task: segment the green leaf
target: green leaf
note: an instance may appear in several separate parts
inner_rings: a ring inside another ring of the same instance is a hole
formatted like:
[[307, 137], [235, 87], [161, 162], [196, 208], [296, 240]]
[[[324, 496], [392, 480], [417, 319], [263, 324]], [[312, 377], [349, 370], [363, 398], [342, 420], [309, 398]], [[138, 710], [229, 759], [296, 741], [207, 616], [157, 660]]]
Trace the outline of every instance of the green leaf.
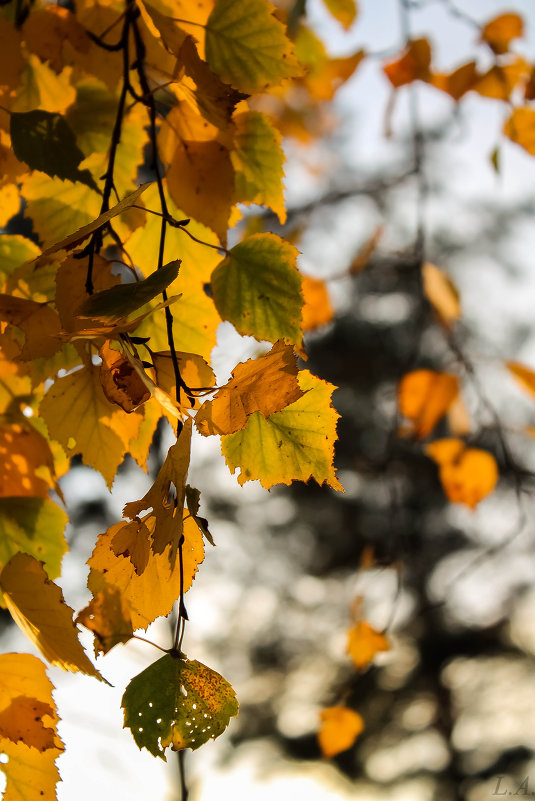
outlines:
[[177, 277], [180, 264], [180, 260], [175, 260], [153, 273], [147, 278], [135, 283], [123, 284], [96, 293], [89, 297], [79, 308], [77, 313], [80, 317], [101, 320], [111, 321], [123, 318], [152, 300], [166, 289]]
[[12, 112], [10, 118], [10, 130], [14, 153], [19, 160], [25, 162], [32, 169], [41, 171], [50, 176], [86, 184], [97, 191], [99, 190], [88, 170], [79, 170], [78, 165], [84, 159], [84, 155], [76, 143], [75, 135], [61, 114], [38, 110], [23, 113]]
[[236, 126], [235, 150], [231, 151], [231, 159], [235, 172], [235, 194], [238, 202], [261, 204], [268, 206], [278, 215], [281, 224], [285, 224], [286, 218], [282, 183], [284, 156], [281, 145], [281, 135], [271, 124], [268, 117], [262, 113], [253, 111], [237, 115], [233, 118]]
[[272, 233], [254, 234], [231, 249], [229, 254], [212, 273], [211, 283], [214, 303], [222, 319], [230, 321], [240, 334], [253, 336], [259, 340], [276, 341], [283, 338], [299, 346], [302, 338], [301, 321], [303, 300], [301, 289], [302, 280], [296, 266], [297, 248]]
[[124, 710], [124, 727], [129, 727], [140, 750], [143, 746], [155, 756], [159, 756], [166, 761], [165, 750], [169, 745], [174, 750], [180, 750], [188, 747], [194, 750], [210, 739], [214, 739], [224, 731], [231, 718], [238, 715], [238, 702], [232, 686], [217, 672], [197, 661], [167, 654], [132, 679], [125, 691], [121, 704]]
[[336, 476], [333, 461], [338, 414], [330, 403], [334, 386], [304, 371], [299, 372], [299, 386], [304, 393], [302, 397], [281, 411], [274, 413], [266, 419], [258, 412], [251, 415], [245, 428], [235, 433], [221, 437], [221, 448], [228, 467], [234, 473], [239, 466], [238, 482], [242, 484], [250, 480], [259, 479], [263, 487], [267, 489], [278, 483], [289, 485], [293, 481], [307, 481], [312, 478], [320, 485], [325, 483], [334, 489], [344, 491]]
[[0, 499], [0, 567], [4, 566], [16, 552], [22, 551], [43, 562], [48, 575], [53, 579], [60, 575], [62, 558], [67, 550], [67, 544], [63, 534], [68, 518], [64, 511], [51, 500], [31, 497], [11, 497]]
[[208, 64], [221, 78], [239, 90], [252, 94], [281, 83], [285, 79], [299, 75], [301, 71], [293, 51], [292, 44], [285, 34], [284, 25], [272, 15], [273, 5], [265, 0], [218, 0], [207, 21], [205, 45]]

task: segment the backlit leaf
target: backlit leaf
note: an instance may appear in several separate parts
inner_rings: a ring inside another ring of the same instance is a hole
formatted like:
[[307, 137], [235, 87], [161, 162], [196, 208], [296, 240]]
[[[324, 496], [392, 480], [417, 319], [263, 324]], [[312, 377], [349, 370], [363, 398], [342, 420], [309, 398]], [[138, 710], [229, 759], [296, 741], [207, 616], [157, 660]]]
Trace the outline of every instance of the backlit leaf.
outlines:
[[331, 303], [326, 283], [320, 279], [313, 278], [309, 276], [303, 276], [302, 281], [302, 287], [304, 302], [302, 313], [303, 319], [302, 327], [304, 332], [314, 330], [331, 322], [334, 316], [334, 312]]
[[384, 65], [383, 70], [390, 81], [395, 88], [408, 84], [416, 80], [421, 80], [426, 82], [431, 80], [430, 64], [431, 62], [431, 48], [428, 40], [424, 38], [419, 39], [408, 42], [400, 56]]
[[205, 43], [207, 60], [210, 66], [222, 79], [243, 92], [254, 93], [279, 84], [285, 79], [298, 75], [300, 71], [290, 40], [286, 37], [284, 27], [273, 15], [274, 6], [266, 0], [241, 0], [240, 4], [232, 0], [218, 0], [207, 21]]
[[522, 36], [524, 27], [522, 18], [517, 13], [505, 13], [494, 18], [486, 24], [481, 31], [481, 41], [486, 42], [496, 54], [502, 54], [508, 52], [510, 43], [514, 39]]
[[78, 632], [72, 620], [73, 610], [65, 603], [61, 589], [49, 579], [41, 563], [28, 554], [16, 553], [0, 573], [0, 583], [7, 606], [16, 623], [39, 649], [50, 663], [72, 672], [81, 672], [102, 680], [101, 676], [86, 655], [78, 639]]
[[152, 509], [152, 514], [156, 521], [156, 528], [153, 540], [153, 549], [155, 553], [161, 553], [171, 545], [171, 560], [173, 565], [183, 526], [183, 510], [185, 498], [185, 487], [190, 458], [192, 426], [191, 418], [187, 418], [176, 443], [171, 447], [152, 487], [141, 500], [127, 503], [123, 511], [124, 516], [131, 519], [138, 518], [142, 512]]
[[[106, 212], [100, 215], [95, 219], [44, 250], [42, 256], [47, 257], [62, 250], [70, 250], [80, 244], [86, 239], [95, 231], [99, 229], [109, 221], [136, 203], [141, 194], [147, 189], [150, 184], [146, 182]], [[72, 216], [72, 207], [68, 210]], [[29, 197], [26, 193], [24, 197]]]
[[30, 360], [43, 357], [48, 358], [61, 348], [61, 343], [57, 336], [61, 328], [59, 318], [56, 312], [45, 303], [39, 303], [5, 294], [0, 294], [0, 320], [7, 321], [21, 329], [26, 337], [19, 357], [24, 360]]
[[431, 433], [435, 426], [446, 413], [459, 392], [458, 380], [454, 375], [427, 370], [417, 370], [406, 374], [401, 381], [398, 390], [398, 401], [401, 414], [410, 421], [413, 435], [418, 438], [424, 438]]
[[535, 155], [535, 109], [529, 106], [525, 106], [514, 109], [504, 126], [504, 134], [527, 151], [530, 155]]
[[333, 17], [339, 21], [346, 30], [350, 28], [356, 18], [358, 9], [356, 0], [324, 0], [325, 5]]
[[493, 491], [499, 479], [498, 469], [495, 458], [488, 452], [474, 448], [467, 448], [463, 441], [455, 439], [444, 439], [435, 441], [426, 447], [426, 452], [439, 466], [439, 476], [447, 497], [453, 502], [463, 503], [473, 509], [481, 500]]
[[21, 83], [11, 109], [14, 112], [28, 112], [38, 109], [52, 113], [63, 113], [66, 109], [75, 99], [75, 90], [71, 83], [72, 67], [67, 66], [58, 74], [52, 70], [48, 64], [43, 62], [34, 54], [30, 53], [21, 74]]
[[230, 321], [240, 334], [253, 336], [259, 340], [276, 341], [283, 338], [299, 346], [302, 338], [301, 327], [302, 302], [301, 279], [296, 266], [297, 248], [274, 234], [254, 234], [232, 248], [229, 254], [212, 273], [212, 291], [215, 304], [222, 319]]
[[48, 576], [53, 579], [60, 575], [62, 559], [67, 550], [67, 543], [63, 534], [67, 521], [67, 515], [59, 506], [48, 498], [26, 497], [21, 496], [0, 498], [0, 567], [5, 566], [14, 555], [20, 551], [27, 553], [44, 563]]
[[[181, 577], [180, 560], [176, 559], [171, 565], [171, 546], [165, 547], [160, 554], [154, 552], [153, 539], [156, 534], [154, 517], [147, 517], [144, 521], [120, 522], [98, 537], [93, 553], [88, 563], [90, 567], [88, 586], [94, 596], [91, 602], [80, 614], [77, 620], [93, 631], [102, 650], [106, 651], [118, 642], [123, 642], [131, 636], [133, 630], [145, 628], [158, 617], [168, 615], [179, 596]], [[204, 560], [204, 548], [201, 533], [191, 516], [183, 521], [184, 542], [182, 546], [183, 584], [184, 593], [190, 588], [199, 565]]]
[[234, 121], [236, 126], [235, 147], [230, 153], [235, 172], [235, 185], [236, 201], [266, 205], [274, 211], [283, 225], [286, 220], [286, 213], [282, 186], [284, 156], [281, 145], [281, 135], [271, 124], [267, 116], [259, 112], [248, 112], [234, 116]]
[[297, 382], [297, 359], [291, 346], [287, 346], [281, 341], [276, 343], [268, 354], [257, 359], [251, 359], [235, 368], [230, 381], [216, 393], [213, 400], [205, 402], [195, 417], [196, 428], [205, 436], [213, 434], [231, 434], [245, 427], [249, 415], [259, 411], [265, 418], [286, 407], [304, 395]]
[[53, 458], [47, 441], [28, 423], [27, 425], [15, 424], [0, 424], [0, 497], [47, 497], [53, 471]]
[[238, 483], [242, 484], [250, 480], [258, 479], [266, 489], [278, 483], [289, 484], [294, 480], [307, 481], [312, 477], [319, 485], [324, 483], [336, 490], [343, 489], [335, 474], [333, 464], [334, 442], [336, 438], [336, 421], [339, 416], [330, 403], [334, 386], [313, 376], [307, 371], [300, 371], [299, 384], [305, 395], [282, 411], [277, 412], [266, 419], [259, 413], [251, 414], [244, 429], [221, 439], [221, 448], [229, 469], [233, 472], [239, 467]]
[[7, 778], [3, 801], [32, 801], [37, 798], [46, 801], [56, 801], [55, 787], [60, 777], [54, 762], [63, 750], [63, 745], [56, 732], [58, 719], [52, 695], [53, 686], [46, 675], [45, 665], [33, 655], [8, 653], [0, 656], [0, 752], [4, 758], [0, 760], [0, 768]]
[[478, 77], [471, 88], [479, 94], [483, 96], [503, 100], [508, 100], [511, 94], [519, 84], [522, 84], [529, 77], [529, 66], [523, 57], [518, 56], [506, 64], [495, 64], [484, 74]]
[[351, 657], [357, 669], [363, 669], [372, 661], [376, 653], [389, 650], [390, 646], [389, 642], [386, 636], [373, 628], [370, 624], [363, 620], [358, 622], [348, 631], [347, 644], [347, 652]]
[[318, 740], [323, 756], [329, 758], [350, 748], [364, 728], [364, 722], [361, 716], [353, 710], [342, 706], [323, 708], [320, 713], [321, 726], [318, 732]]
[[118, 351], [111, 348], [107, 341], [98, 351], [103, 363], [100, 366], [100, 379], [104, 393], [110, 402], [115, 403], [127, 412], [131, 412], [150, 398], [151, 394], [139, 377], [128, 360]]
[[443, 271], [431, 263], [424, 263], [422, 267], [423, 287], [426, 296], [440, 320], [447, 329], [451, 328], [453, 323], [460, 317], [461, 311], [459, 293], [450, 277]]
[[[103, 392], [100, 382], [98, 368], [90, 365], [61, 378], [57, 378], [44, 397], [40, 406], [40, 413], [46, 423], [50, 436], [61, 444], [69, 456], [81, 452], [84, 463], [100, 471], [111, 488], [118, 465], [122, 462], [130, 436], [128, 430], [122, 427], [126, 422], [124, 418], [133, 418], [109, 402]], [[85, 421], [83, 427], [79, 424], [81, 420]]]
[[231, 718], [238, 715], [238, 703], [232, 687], [220, 674], [197, 661], [167, 654], [134, 678], [127, 687], [122, 699], [122, 706], [124, 710], [124, 726], [130, 728], [139, 749], [145, 747], [151, 753], [165, 760], [165, 750], [169, 745], [174, 751], [189, 748], [194, 750], [210, 739], [214, 739], [224, 731]]
[[0, 240], [0, 269], [4, 274], [8, 275], [27, 261], [33, 260], [40, 255], [41, 251], [39, 247], [32, 241], [20, 235], [13, 235], [3, 234]]

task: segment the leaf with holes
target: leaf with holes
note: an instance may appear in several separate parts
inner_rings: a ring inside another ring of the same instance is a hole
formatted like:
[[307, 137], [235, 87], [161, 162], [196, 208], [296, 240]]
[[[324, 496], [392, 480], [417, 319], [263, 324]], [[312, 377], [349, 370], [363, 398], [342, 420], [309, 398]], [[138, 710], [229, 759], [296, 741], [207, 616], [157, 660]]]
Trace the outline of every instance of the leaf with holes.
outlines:
[[167, 654], [134, 678], [126, 689], [121, 702], [124, 710], [124, 728], [129, 727], [139, 748], [144, 747], [155, 756], [159, 756], [166, 761], [165, 749], [169, 746], [176, 751], [188, 748], [195, 750], [210, 739], [214, 739], [226, 729], [231, 718], [238, 715], [238, 702], [232, 686], [217, 672], [197, 661]]

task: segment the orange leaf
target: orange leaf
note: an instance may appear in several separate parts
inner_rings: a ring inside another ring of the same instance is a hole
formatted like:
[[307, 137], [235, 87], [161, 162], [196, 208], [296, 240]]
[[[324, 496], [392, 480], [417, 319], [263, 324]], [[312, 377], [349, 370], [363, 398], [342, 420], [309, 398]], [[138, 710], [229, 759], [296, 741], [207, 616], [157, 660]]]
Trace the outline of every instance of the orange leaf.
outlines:
[[535, 398], [535, 372], [527, 368], [518, 362], [510, 361], [505, 364], [509, 370], [513, 375], [521, 386], [525, 390]]
[[525, 60], [521, 57], [516, 57], [509, 64], [501, 65], [495, 65], [488, 70], [488, 72], [478, 78], [471, 88], [479, 94], [483, 96], [501, 100], [508, 100], [512, 92], [518, 85], [529, 77], [529, 67]]
[[459, 392], [458, 379], [449, 373], [440, 373], [429, 370], [416, 370], [405, 375], [400, 382], [398, 393], [398, 401], [401, 414], [412, 422], [412, 434], [418, 438], [423, 438], [430, 434], [438, 422], [446, 413]]
[[432, 443], [426, 447], [426, 452], [439, 466], [439, 476], [445, 492], [449, 500], [453, 502], [463, 503], [473, 509], [481, 500], [493, 491], [499, 478], [498, 468], [494, 457], [488, 452], [473, 448], [467, 448], [461, 440], [453, 439], [443, 439]]
[[535, 109], [528, 106], [514, 109], [511, 115], [504, 125], [504, 134], [527, 151], [530, 155], [535, 155]]
[[431, 263], [426, 263], [422, 265], [423, 286], [424, 292], [428, 300], [437, 314], [440, 320], [446, 328], [450, 329], [454, 321], [460, 317], [461, 311], [458, 291], [453, 282], [446, 273]]
[[19, 357], [24, 360], [32, 360], [38, 358], [49, 358], [60, 349], [61, 343], [57, 336], [61, 328], [59, 318], [56, 312], [45, 303], [39, 303], [29, 300], [4, 294], [0, 294], [0, 320], [7, 321], [21, 329], [26, 337]]
[[506, 13], [498, 16], [487, 23], [483, 28], [481, 32], [481, 41], [487, 43], [496, 54], [503, 54], [508, 52], [510, 41], [523, 35], [524, 20], [516, 13]]
[[390, 645], [388, 640], [385, 635], [375, 630], [370, 624], [365, 621], [359, 621], [348, 631], [347, 648], [347, 652], [351, 657], [357, 669], [364, 669], [372, 660], [377, 652], [390, 650]]
[[78, 631], [72, 620], [73, 610], [65, 603], [61, 589], [49, 579], [41, 563], [30, 555], [19, 552], [10, 559], [0, 575], [0, 583], [7, 606], [17, 624], [40, 650], [48, 661], [52, 664], [73, 672], [80, 672], [105, 681], [87, 657], [78, 639]]
[[475, 61], [470, 61], [448, 74], [444, 74], [434, 73], [432, 79], [433, 85], [449, 94], [456, 101], [460, 100], [467, 92], [473, 88], [478, 78], [477, 67]]
[[24, 427], [18, 424], [7, 425], [0, 425], [0, 497], [29, 497], [36, 496], [47, 498], [50, 482], [45, 480], [42, 476], [50, 475], [53, 470], [53, 458], [48, 444], [44, 437], [28, 424]]
[[398, 58], [384, 65], [383, 70], [390, 81], [395, 88], [408, 84], [416, 80], [421, 80], [427, 82], [431, 80], [430, 64], [431, 62], [431, 48], [427, 38], [422, 38], [408, 42], [401, 54]]
[[190, 457], [192, 426], [191, 418], [187, 418], [177, 441], [170, 449], [153, 485], [143, 498], [126, 504], [123, 511], [124, 516], [134, 520], [144, 511], [152, 509], [151, 515], [155, 520], [155, 531], [152, 543], [152, 550], [157, 554], [163, 553], [167, 546], [171, 546], [171, 557], [173, 567], [183, 527], [183, 510], [185, 498], [185, 486]]
[[303, 391], [299, 387], [297, 380], [297, 359], [291, 345], [285, 345], [283, 340], [279, 340], [266, 355], [238, 365], [232, 373], [232, 379], [217, 392], [213, 400], [204, 403], [195, 418], [195, 424], [200, 433], [206, 436], [216, 434], [231, 434], [243, 428], [247, 423], [248, 416], [259, 411], [266, 419], [272, 414], [280, 411], [303, 396]]
[[322, 709], [320, 713], [321, 726], [318, 732], [318, 741], [324, 757], [329, 758], [350, 748], [364, 728], [364, 721], [358, 713], [348, 708], [339, 706]]
[[304, 303], [302, 313], [302, 327], [304, 332], [314, 330], [331, 322], [334, 316], [327, 287], [325, 281], [307, 276], [303, 276], [302, 281], [302, 288]]

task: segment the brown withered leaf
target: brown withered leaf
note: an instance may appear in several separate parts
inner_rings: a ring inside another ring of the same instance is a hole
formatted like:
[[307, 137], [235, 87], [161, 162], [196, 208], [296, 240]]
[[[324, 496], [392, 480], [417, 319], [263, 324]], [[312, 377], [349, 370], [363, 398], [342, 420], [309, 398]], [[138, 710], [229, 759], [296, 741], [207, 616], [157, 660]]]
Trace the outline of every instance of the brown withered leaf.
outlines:
[[150, 398], [151, 394], [136, 372], [128, 359], [124, 357], [122, 353], [110, 347], [110, 342], [106, 341], [99, 350], [99, 354], [102, 359], [100, 367], [100, 379], [104, 393], [109, 401], [116, 404], [129, 413], [133, 411]]
[[196, 427], [203, 436], [218, 434], [231, 434], [244, 428], [250, 415], [259, 411], [266, 419], [272, 414], [280, 411], [304, 395], [298, 384], [297, 377], [298, 370], [297, 361], [292, 345], [286, 345], [283, 340], [279, 340], [266, 355], [238, 365], [233, 372], [231, 380], [217, 392], [213, 400], [204, 403], [195, 418]]

